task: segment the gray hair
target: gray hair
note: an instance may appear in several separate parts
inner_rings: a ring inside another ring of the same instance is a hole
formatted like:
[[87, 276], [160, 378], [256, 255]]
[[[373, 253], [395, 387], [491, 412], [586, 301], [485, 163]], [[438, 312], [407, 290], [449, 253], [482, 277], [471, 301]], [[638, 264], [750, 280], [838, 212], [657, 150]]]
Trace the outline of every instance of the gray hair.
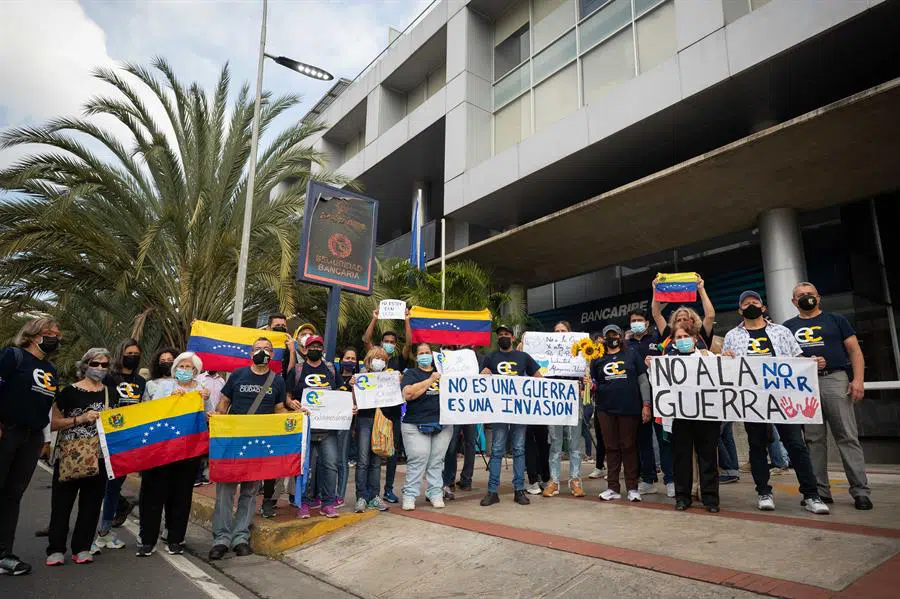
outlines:
[[818, 295], [818, 290], [814, 284], [810, 282], [803, 281], [798, 283], [793, 287], [792, 292], [792, 298], [796, 292], [798, 288], [803, 287], [809, 287], [813, 288]]
[[175, 371], [179, 364], [185, 361], [190, 361], [195, 371], [195, 374], [200, 374], [203, 369], [203, 364], [201, 359], [193, 352], [186, 351], [178, 355], [172, 363], [171, 372], [172, 376], [175, 377]]
[[84, 354], [80, 361], [76, 362], [76, 379], [84, 379], [89, 362], [93, 361], [101, 357], [105, 357], [111, 361], [111, 354], [108, 349], [100, 347], [95, 347], [87, 350]]

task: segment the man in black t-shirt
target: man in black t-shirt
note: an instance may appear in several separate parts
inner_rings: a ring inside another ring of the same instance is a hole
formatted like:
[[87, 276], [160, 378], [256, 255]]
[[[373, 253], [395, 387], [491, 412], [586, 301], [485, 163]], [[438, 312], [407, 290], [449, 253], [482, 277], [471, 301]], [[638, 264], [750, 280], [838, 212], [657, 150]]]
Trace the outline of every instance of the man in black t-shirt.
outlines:
[[[526, 425], [518, 424], [495, 423], [491, 425], [492, 443], [489, 470], [488, 492], [480, 502], [481, 506], [493, 505], [500, 501], [498, 494], [500, 479], [501, 462], [506, 452], [507, 438], [512, 445], [513, 463], [513, 483], [515, 495], [515, 502], [521, 505], [529, 505], [530, 501], [525, 492], [525, 447]], [[527, 353], [513, 349], [514, 337], [511, 328], [501, 324], [496, 330], [499, 350], [486, 355], [482, 362], [482, 375], [527, 376], [541, 377], [540, 368], [536, 361]]]
[[864, 399], [864, 357], [854, 330], [846, 318], [838, 314], [823, 312], [821, 308], [821, 298], [813, 283], [801, 282], [794, 287], [792, 302], [798, 308], [799, 316], [787, 320], [784, 324], [793, 334], [805, 356], [816, 358], [818, 363], [820, 396], [823, 420], [823, 424], [808, 424], [803, 427], [820, 497], [827, 503], [833, 502], [828, 474], [827, 430], [830, 429], [840, 454], [856, 509], [865, 510], [872, 509], [863, 451], [858, 438], [857, 426], [853, 404]]

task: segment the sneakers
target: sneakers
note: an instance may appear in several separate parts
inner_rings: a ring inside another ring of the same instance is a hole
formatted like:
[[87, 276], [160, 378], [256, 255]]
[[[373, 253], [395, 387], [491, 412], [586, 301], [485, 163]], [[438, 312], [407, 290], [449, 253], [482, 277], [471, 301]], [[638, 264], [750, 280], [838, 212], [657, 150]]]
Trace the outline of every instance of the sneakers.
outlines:
[[321, 498], [317, 497], [316, 497], [308, 501], [310, 509], [317, 510], [315, 509], [319, 509], [322, 507], [322, 503]]
[[758, 500], [758, 509], [764, 511], [775, 511], [775, 505], [774, 500], [771, 494], [766, 494], [764, 495], [759, 495]]
[[538, 481], [529, 485], [525, 488], [525, 492], [532, 495], [537, 495], [541, 494], [542, 490], [541, 485]]
[[859, 496], [854, 499], [854, 505], [855, 509], [860, 510], [869, 510], [873, 509], [873, 504], [869, 497], [865, 496]]
[[305, 502], [301, 504], [298, 515], [299, 519], [308, 519], [311, 517], [310, 508]]
[[657, 487], [655, 483], [647, 483], [640, 480], [637, 491], [641, 494], [657, 494]]
[[343, 498], [337, 498], [336, 497], [334, 505], [336, 509], [344, 508], [345, 502]]
[[821, 515], [826, 515], [830, 514], [830, 510], [826, 504], [818, 497], [810, 497], [801, 501], [801, 505], [805, 507], [806, 510], [814, 514]]
[[669, 498], [674, 498], [675, 496], [675, 487], [673, 482], [669, 482], [671, 483], [666, 483], [666, 496]]
[[105, 535], [98, 535], [95, 540], [93, 546], [98, 547], [98, 554], [100, 549], [108, 549], [117, 550], [125, 547], [125, 543], [120, 539], [119, 539], [115, 533], [110, 532]]
[[76, 564], [85, 564], [92, 563], [94, 560], [93, 556], [90, 551], [81, 551], [76, 554], [72, 555], [72, 561]]
[[729, 484], [738, 482], [740, 479], [740, 477], [736, 475], [731, 475], [723, 474], [719, 476], [719, 484]]
[[487, 492], [480, 502], [480, 506], [484, 507], [496, 504], [500, 502], [499, 495], [495, 492]]
[[588, 478], [593, 479], [597, 479], [606, 476], [607, 472], [605, 468], [595, 468], [588, 476]]
[[381, 498], [376, 496], [365, 505], [368, 509], [380, 511], [388, 511], [388, 506], [384, 504]]
[[339, 515], [335, 506], [333, 505], [326, 505], [321, 508], [320, 513], [327, 518], [337, 518]]
[[138, 544], [136, 551], [136, 557], [148, 557], [154, 554], [155, 549], [152, 545]]
[[520, 491], [515, 491], [514, 498], [515, 503], [522, 505], [529, 505], [530, 501], [526, 494], [526, 491], [518, 490]]
[[173, 555], [182, 555], [184, 552], [184, 543], [168, 543], [166, 549], [168, 554]]
[[433, 508], [438, 509], [443, 509], [445, 506], [444, 498], [440, 495], [436, 495], [436, 496], [429, 498], [429, 500]]
[[389, 503], [394, 504], [399, 503], [399, 498], [390, 490], [386, 490], [383, 495], [383, 500]]
[[746, 473], [750, 473], [752, 470], [751, 464], [748, 462], [739, 467], [739, 471], [742, 472]]
[[572, 479], [569, 483], [569, 487], [571, 492], [574, 497], [584, 497], [585, 494], [583, 488], [582, 483], [580, 479]]
[[359, 498], [356, 500], [354, 512], [358, 513], [362, 513], [366, 511], [368, 504], [364, 498]]
[[59, 566], [64, 565], [65, 561], [65, 557], [63, 553], [56, 552], [47, 556], [46, 562], [45, 562], [47, 566]]
[[627, 498], [629, 502], [641, 502], [642, 500], [641, 494], [639, 490], [632, 489], [627, 492]]
[[685, 511], [690, 508], [691, 502], [680, 499], [677, 499], [675, 505], [675, 511]]
[[600, 499], [605, 501], [609, 501], [618, 500], [622, 498], [621, 494], [611, 489], [607, 489], [599, 494]]
[[455, 494], [450, 486], [444, 486], [442, 490], [443, 494], [443, 499], [451, 500], [455, 500]]
[[275, 505], [274, 501], [268, 500], [264, 500], [261, 507], [261, 514], [263, 518], [267, 519], [271, 519], [275, 517]]
[[411, 511], [415, 510], [415, 497], [409, 496], [404, 495], [402, 502], [402, 510], [407, 511]]
[[464, 492], [472, 491], [472, 486], [471, 482], [467, 483], [463, 483], [461, 480], [460, 482], [458, 482], [456, 486], [458, 491], [466, 491]]
[[550, 481], [545, 487], [542, 494], [545, 497], [550, 497], [559, 495], [559, 484], [555, 481]]
[[790, 472], [790, 468], [788, 467], [783, 468], [775, 466], [769, 469], [770, 476], [776, 476], [784, 474]]

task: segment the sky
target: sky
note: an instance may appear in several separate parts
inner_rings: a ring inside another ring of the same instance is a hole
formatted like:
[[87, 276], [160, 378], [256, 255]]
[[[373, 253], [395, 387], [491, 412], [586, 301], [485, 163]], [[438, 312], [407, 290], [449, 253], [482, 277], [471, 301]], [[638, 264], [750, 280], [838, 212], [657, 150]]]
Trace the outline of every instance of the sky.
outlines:
[[[0, 0], [0, 131], [10, 127], [39, 124], [53, 117], [79, 115], [86, 99], [112, 89], [90, 76], [93, 68], [127, 61], [149, 65], [150, 58], [157, 55], [167, 58], [181, 81], [196, 81], [211, 90], [224, 63], [230, 64], [233, 95], [245, 81], [255, 88], [262, 0]], [[270, 0], [266, 49], [270, 55], [282, 55], [324, 68], [336, 76], [353, 79], [387, 44], [389, 27], [402, 29], [431, 4], [430, 0]], [[272, 124], [274, 129], [300, 119], [327, 91], [334, 82], [315, 81], [266, 60], [264, 88], [276, 94], [291, 93], [301, 94], [304, 102]], [[10, 165], [20, 154], [0, 149], [0, 169]]]

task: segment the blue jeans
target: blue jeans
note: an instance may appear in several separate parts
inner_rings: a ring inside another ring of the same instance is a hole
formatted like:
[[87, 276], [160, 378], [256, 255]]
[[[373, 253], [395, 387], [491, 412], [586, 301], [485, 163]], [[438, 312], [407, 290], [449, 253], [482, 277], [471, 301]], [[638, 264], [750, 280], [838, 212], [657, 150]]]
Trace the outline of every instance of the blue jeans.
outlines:
[[738, 456], [732, 430], [733, 422], [722, 422], [720, 429], [720, 433], [718, 443], [718, 456], [719, 466], [724, 470], [724, 474], [731, 476], [740, 476]]
[[426, 434], [419, 432], [417, 424], [403, 423], [401, 427], [407, 458], [407, 467], [406, 480], [402, 490], [403, 497], [417, 497], [421, 489], [422, 477], [426, 479], [427, 484], [426, 497], [441, 497], [443, 493], [442, 487], [443, 481], [442, 474], [445, 456], [453, 430], [453, 426], [444, 426], [440, 433], [434, 434]]
[[569, 482], [581, 478], [582, 448], [582, 440], [581, 421], [575, 426], [549, 425], [549, 432], [550, 443], [549, 452], [549, 468], [551, 481], [560, 483], [561, 456], [564, 439], [568, 442], [569, 470]]
[[344, 498], [348, 482], [349, 468], [348, 459], [349, 461], [349, 449], [351, 438], [351, 430], [337, 430], [338, 460], [337, 466], [338, 468], [336, 498]]
[[491, 425], [492, 429], [492, 440], [491, 455], [489, 463], [489, 471], [488, 492], [496, 493], [499, 489], [501, 464], [506, 452], [507, 441], [511, 441], [513, 458], [513, 486], [516, 491], [525, 490], [525, 447], [526, 425], [516, 424], [495, 423]]
[[371, 452], [371, 440], [374, 417], [359, 417], [357, 423], [357, 463], [355, 474], [356, 497], [369, 501], [379, 495], [380, 479], [381, 457]]
[[[238, 483], [216, 483], [216, 500], [213, 517], [213, 545], [222, 545], [226, 547], [233, 547], [243, 543], [249, 543], [250, 534], [249, 529], [256, 507], [256, 498], [259, 483], [255, 481]], [[234, 495], [240, 486], [237, 509], [234, 511]]]
[[777, 427], [773, 427], [773, 441], [768, 446], [768, 450], [772, 465], [783, 469], [789, 467], [789, 460], [787, 451], [781, 441]]
[[337, 485], [339, 452], [337, 431], [328, 431], [323, 440], [310, 443], [310, 452], [309, 470], [313, 478], [308, 485], [305, 500], [316, 495], [321, 499], [323, 506], [333, 505], [335, 501], [335, 492]]
[[637, 439], [639, 459], [641, 471], [640, 475], [641, 481], [651, 484], [657, 482], [656, 461], [653, 446], [653, 435], [656, 435], [660, 453], [660, 465], [663, 472], [663, 478], [665, 485], [674, 482], [673, 469], [673, 458], [671, 444], [663, 439], [663, 429], [661, 424], [652, 421], [647, 423], [643, 423], [639, 426]]
[[107, 481], [103, 503], [102, 513], [98, 530], [98, 532], [104, 535], [110, 531], [118, 508], [120, 492], [126, 478], [125, 476]]

